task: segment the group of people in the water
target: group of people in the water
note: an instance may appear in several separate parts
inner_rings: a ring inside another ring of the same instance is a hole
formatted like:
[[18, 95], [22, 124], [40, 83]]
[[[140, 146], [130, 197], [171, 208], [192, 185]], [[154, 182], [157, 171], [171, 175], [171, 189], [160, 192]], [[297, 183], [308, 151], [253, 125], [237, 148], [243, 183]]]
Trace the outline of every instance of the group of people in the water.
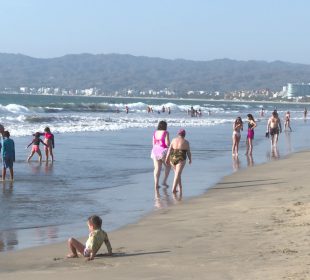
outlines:
[[[277, 146], [279, 135], [282, 131], [282, 127], [281, 120], [276, 108], [272, 113], [267, 122], [267, 127], [265, 136], [271, 139], [271, 147], [276, 148]], [[232, 145], [232, 156], [238, 156], [239, 150], [239, 145], [241, 137], [241, 132], [243, 129], [243, 122], [241, 117], [237, 117], [233, 124]], [[246, 150], [246, 155], [252, 155], [253, 149], [254, 131], [257, 124], [252, 114], [248, 114], [247, 117], [248, 129], [247, 127]], [[290, 111], [286, 111], [284, 118], [284, 127], [285, 131], [292, 131], [291, 124], [291, 116]], [[307, 117], [307, 108], [304, 109], [304, 119], [308, 118]], [[261, 109], [260, 116], [263, 117], [265, 113], [265, 109]]]
[[[13, 181], [14, 179], [14, 173], [13, 164], [15, 161], [15, 145], [14, 141], [10, 137], [10, 132], [4, 129], [4, 125], [0, 124], [0, 135], [1, 139], [0, 146], [1, 156], [3, 164], [2, 173], [2, 181], [6, 181], [6, 172], [8, 168], [10, 172], [10, 180]], [[36, 152], [38, 154], [40, 164], [42, 161], [42, 154], [40, 148], [40, 143], [45, 146], [45, 150], [46, 162], [50, 161], [49, 160], [49, 156], [51, 157], [51, 161], [54, 161], [53, 149], [55, 148], [54, 136], [51, 132], [50, 127], [45, 127], [44, 132], [37, 132], [33, 134], [33, 138], [34, 137], [27, 147], [32, 146], [31, 152], [26, 160], [29, 162]], [[39, 137], [44, 136], [44, 141]]]

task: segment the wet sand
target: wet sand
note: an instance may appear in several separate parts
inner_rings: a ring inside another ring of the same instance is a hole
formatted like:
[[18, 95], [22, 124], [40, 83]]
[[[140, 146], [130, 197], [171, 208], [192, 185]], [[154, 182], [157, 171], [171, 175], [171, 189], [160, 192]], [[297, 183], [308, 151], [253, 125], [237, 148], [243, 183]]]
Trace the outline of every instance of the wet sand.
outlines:
[[[275, 161], [242, 170], [226, 177], [218, 184], [204, 195], [155, 212], [136, 223], [109, 233], [115, 257], [97, 257], [94, 261], [86, 262], [84, 258], [68, 259], [64, 257], [68, 251], [65, 243], [34, 248], [13, 252], [0, 253], [0, 279], [7, 279], [70, 279], [242, 279], [310, 279], [310, 254], [308, 246], [310, 239], [310, 171], [310, 151], [297, 153], [279, 161]], [[105, 249], [99, 253], [105, 253]]]

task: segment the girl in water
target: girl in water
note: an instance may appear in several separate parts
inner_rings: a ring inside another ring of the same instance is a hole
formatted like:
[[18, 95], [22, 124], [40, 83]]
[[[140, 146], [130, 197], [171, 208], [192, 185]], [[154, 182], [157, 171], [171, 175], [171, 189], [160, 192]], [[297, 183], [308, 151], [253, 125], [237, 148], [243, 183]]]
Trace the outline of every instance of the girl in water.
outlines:
[[238, 156], [239, 146], [240, 141], [241, 137], [241, 135], [240, 131], [244, 130], [243, 129], [243, 123], [241, 117], [237, 117], [233, 125], [233, 133], [232, 138], [233, 142], [232, 149], [232, 156]]
[[191, 156], [190, 146], [189, 143], [185, 138], [186, 133], [184, 129], [180, 129], [178, 133], [178, 137], [174, 138], [172, 141], [167, 154], [166, 158], [166, 162], [167, 164], [171, 164], [174, 170], [175, 174], [173, 182], [172, 192], [175, 194], [177, 191], [177, 187], [179, 188], [180, 194], [181, 196], [182, 194], [182, 186], [181, 175], [186, 163], [186, 159], [188, 155], [189, 163], [190, 165], [192, 161]]
[[31, 153], [28, 158], [27, 161], [29, 162], [31, 158], [32, 158], [35, 153], [37, 153], [39, 157], [39, 162], [43, 161], [42, 160], [42, 156], [41, 151], [39, 146], [40, 144], [41, 143], [46, 146], [47, 146], [42, 140], [40, 137], [40, 133], [38, 132], [36, 132], [32, 141], [26, 148], [28, 148], [31, 144], [32, 146], [32, 148]]
[[253, 116], [252, 114], [249, 114], [247, 115], [248, 119], [248, 130], [246, 144], [246, 155], [252, 155], [253, 146], [254, 132], [254, 128], [257, 126]]
[[159, 187], [159, 180], [162, 167], [162, 164], [166, 165], [165, 166], [165, 176], [162, 184], [167, 187], [168, 187], [167, 183], [167, 179], [169, 175], [170, 171], [171, 168], [169, 164], [166, 164], [165, 160], [168, 148], [170, 144], [169, 134], [167, 130], [167, 123], [164, 121], [160, 121], [156, 130], [153, 135], [153, 147], [151, 153], [151, 158], [153, 159], [154, 165], [154, 175], [155, 189], [156, 191]]
[[44, 131], [45, 132], [40, 135], [44, 135], [44, 143], [46, 144], [45, 149], [46, 158], [46, 162], [48, 162], [48, 161], [49, 153], [53, 162], [54, 161], [53, 150], [55, 147], [54, 135], [51, 132], [49, 127], [45, 127]]

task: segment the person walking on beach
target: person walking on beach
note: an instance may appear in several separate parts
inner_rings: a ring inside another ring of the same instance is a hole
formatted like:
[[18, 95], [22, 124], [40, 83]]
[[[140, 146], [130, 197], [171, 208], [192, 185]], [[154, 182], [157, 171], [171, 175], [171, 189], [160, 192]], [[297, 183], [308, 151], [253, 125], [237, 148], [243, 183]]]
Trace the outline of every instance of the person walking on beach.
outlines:
[[49, 127], [45, 127], [44, 132], [45, 133], [40, 133], [40, 136], [44, 136], [44, 143], [46, 144], [45, 148], [46, 162], [48, 162], [49, 154], [51, 157], [52, 161], [54, 161], [53, 148], [54, 150], [55, 146], [54, 136], [51, 132]]
[[275, 109], [272, 113], [272, 116], [268, 119], [267, 126], [267, 132], [271, 137], [271, 144], [272, 146], [276, 146], [277, 145], [279, 133], [283, 132], [282, 131], [282, 128], [280, 118], [279, 120], [278, 114], [276, 110]]
[[305, 106], [304, 111], [304, 119], [308, 118], [307, 117], [307, 108]]
[[71, 252], [67, 257], [70, 258], [77, 258], [79, 252], [83, 256], [87, 258], [89, 261], [94, 259], [104, 241], [108, 251], [108, 256], [112, 256], [112, 248], [108, 236], [106, 232], [102, 230], [102, 219], [98, 216], [94, 215], [89, 217], [87, 222], [90, 233], [85, 245], [80, 242], [74, 238], [70, 238], [68, 241], [68, 245]]
[[7, 167], [10, 171], [10, 177], [12, 182], [14, 180], [14, 176], [13, 163], [15, 160], [15, 145], [13, 140], [11, 138], [10, 140], [10, 135], [9, 131], [4, 131], [3, 135], [4, 137], [2, 145], [2, 149], [1, 154], [3, 163], [2, 176], [2, 180], [5, 181], [6, 179], [6, 173]]
[[246, 142], [246, 155], [252, 155], [253, 147], [254, 132], [254, 128], [257, 126], [253, 116], [252, 114], [248, 114], [247, 116], [248, 120], [248, 130]]
[[34, 135], [34, 137], [31, 143], [30, 142], [26, 148], [27, 148], [31, 145], [33, 145], [32, 148], [31, 152], [27, 160], [29, 162], [31, 158], [32, 158], [35, 153], [37, 153], [39, 157], [39, 161], [41, 164], [42, 160], [42, 156], [41, 151], [39, 146], [41, 142], [46, 148], [47, 146], [42, 140], [40, 137], [40, 132], [36, 132]]
[[185, 167], [187, 156], [189, 160], [189, 164], [191, 164], [192, 160], [190, 148], [190, 144], [189, 143], [185, 138], [186, 133], [184, 129], [180, 129], [177, 137], [173, 139], [168, 150], [166, 158], [166, 164], [171, 164], [174, 170], [175, 174], [173, 182], [172, 190], [173, 194], [177, 192], [177, 186], [180, 193], [181, 196], [182, 194], [182, 182], [181, 178], [182, 172]]
[[241, 137], [241, 132], [243, 129], [243, 123], [241, 117], [237, 117], [233, 125], [233, 133], [232, 138], [233, 142], [232, 149], [232, 156], [238, 156], [239, 146], [240, 141]]
[[285, 117], [285, 130], [287, 130], [287, 126], [290, 130], [291, 132], [292, 130], [290, 124], [290, 113], [291, 112], [287, 111]]
[[167, 122], [161, 120], [158, 124], [157, 130], [154, 132], [153, 137], [153, 147], [151, 153], [151, 158], [153, 159], [154, 167], [154, 177], [155, 189], [156, 191], [159, 187], [159, 180], [161, 172], [162, 166], [163, 163], [165, 166], [165, 174], [164, 179], [162, 183], [164, 186], [168, 187], [167, 181], [170, 171], [171, 168], [169, 164], [166, 164], [165, 160], [169, 145], [170, 145], [169, 133], [167, 130]]

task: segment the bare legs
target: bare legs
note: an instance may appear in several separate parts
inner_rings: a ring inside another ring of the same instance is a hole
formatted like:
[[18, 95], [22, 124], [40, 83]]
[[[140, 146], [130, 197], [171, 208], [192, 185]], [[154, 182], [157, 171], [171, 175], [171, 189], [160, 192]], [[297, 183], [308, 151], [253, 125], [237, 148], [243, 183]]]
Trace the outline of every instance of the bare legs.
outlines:
[[159, 179], [161, 171], [162, 165], [162, 161], [160, 160], [153, 159], [155, 160], [153, 160], [154, 164], [154, 186], [156, 191], [159, 187]]
[[53, 162], [54, 161], [53, 150], [53, 148], [51, 147], [47, 147], [49, 148], [45, 147], [46, 162], [47, 161], [48, 163], [49, 153]]
[[72, 258], [77, 258], [78, 256], [78, 252], [82, 254], [83, 256], [84, 252], [85, 246], [80, 242], [77, 240], [73, 238], [70, 238], [68, 241], [68, 245], [71, 252], [67, 257]]
[[[2, 180], [5, 181], [6, 179], [6, 168], [3, 168], [2, 171]], [[15, 180], [14, 179], [14, 173], [13, 168], [9, 167], [11, 168], [9, 168], [10, 172], [11, 181]]]
[[292, 131], [290, 124], [289, 120], [288, 122], [287, 120], [285, 123], [285, 129], [286, 131], [287, 127], [291, 130], [289, 131]]
[[253, 139], [252, 139], [248, 137], [247, 136], [246, 147], [246, 154], [252, 155], [253, 145]]
[[155, 159], [153, 160], [154, 164], [154, 183], [155, 189], [156, 191], [159, 187], [159, 180], [161, 172], [162, 167], [163, 163], [165, 167], [165, 176], [163, 181], [163, 185], [165, 186], [169, 186], [167, 184], [167, 179], [169, 175], [171, 167], [169, 166], [171, 165], [167, 165], [161, 160], [157, 160]]
[[[42, 162], [42, 155], [40, 150], [37, 151], [39, 158], [39, 162]], [[35, 151], [32, 151], [27, 160], [29, 162], [31, 158], [32, 158], [35, 153]]]
[[277, 146], [278, 138], [279, 135], [277, 134], [273, 134], [271, 137], [271, 143], [272, 147], [273, 147]]
[[232, 155], [234, 155], [238, 156], [239, 147], [240, 139], [241, 137], [236, 136], [238, 135], [233, 135], [233, 140], [232, 151]]
[[162, 185], [165, 185], [163, 186], [168, 187], [167, 181], [171, 168], [170, 164], [167, 165], [167, 164], [163, 162], [163, 163], [165, 166], [165, 174], [164, 179], [162, 183]]
[[179, 190], [181, 194], [182, 192], [182, 186], [181, 175], [183, 170], [186, 163], [185, 159], [184, 161], [179, 162], [177, 165], [173, 166], [173, 167], [175, 174], [173, 182], [172, 192], [175, 193], [177, 192], [177, 187], [179, 187]]

